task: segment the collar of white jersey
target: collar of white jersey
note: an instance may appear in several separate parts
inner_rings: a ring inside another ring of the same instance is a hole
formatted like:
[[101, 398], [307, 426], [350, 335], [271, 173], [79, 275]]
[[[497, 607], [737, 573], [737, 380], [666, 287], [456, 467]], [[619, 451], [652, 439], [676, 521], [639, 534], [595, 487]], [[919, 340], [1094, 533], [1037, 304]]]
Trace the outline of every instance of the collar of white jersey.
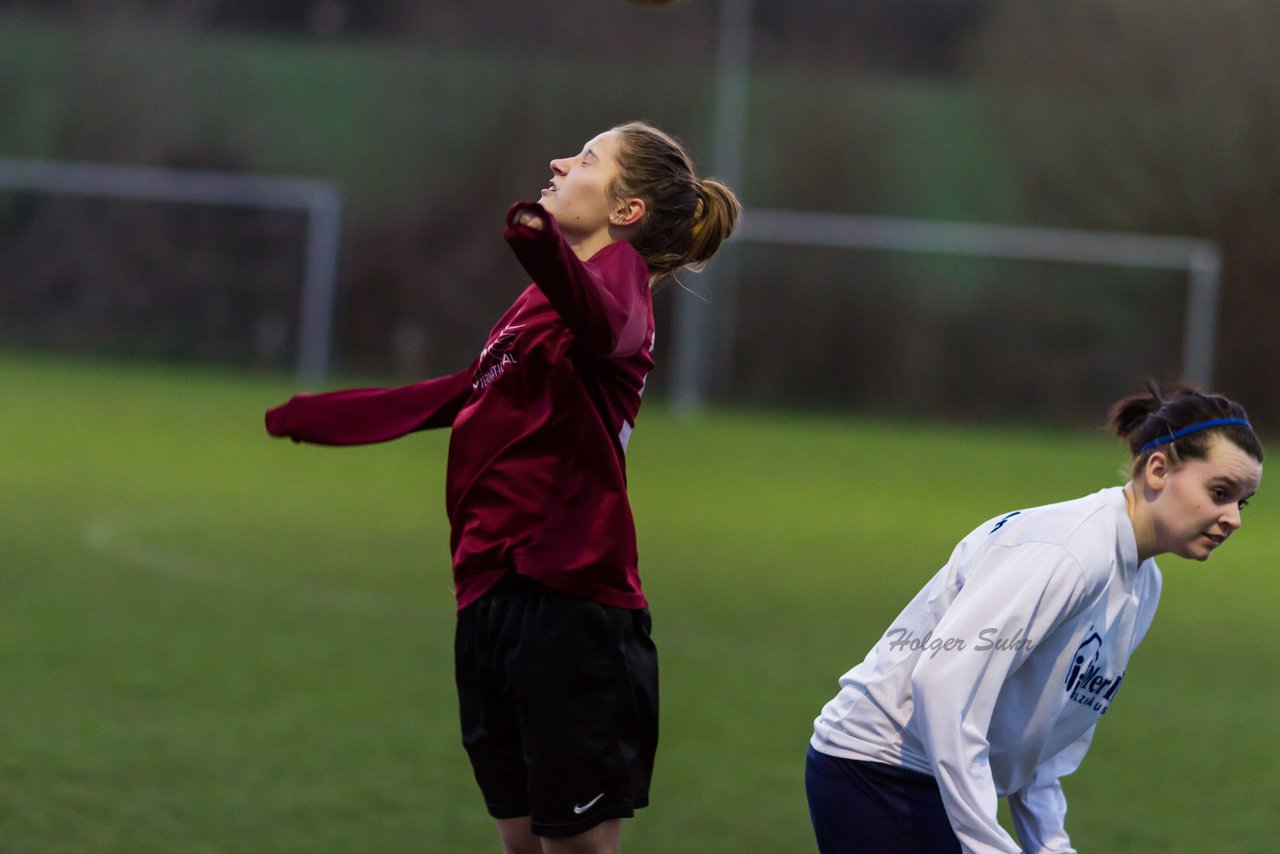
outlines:
[[1118, 486], [1105, 489], [1101, 491], [1102, 497], [1115, 513], [1117, 518], [1117, 525], [1118, 543], [1125, 566], [1126, 572], [1136, 572], [1139, 566], [1136, 538], [1132, 522], [1129, 516], [1123, 487]]

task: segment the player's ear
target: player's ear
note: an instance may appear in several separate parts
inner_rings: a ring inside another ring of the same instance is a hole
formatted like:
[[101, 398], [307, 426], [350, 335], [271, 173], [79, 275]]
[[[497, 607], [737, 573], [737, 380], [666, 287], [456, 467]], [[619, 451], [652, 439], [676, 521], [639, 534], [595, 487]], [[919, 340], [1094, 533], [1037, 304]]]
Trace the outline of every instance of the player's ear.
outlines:
[[1142, 472], [1148, 488], [1159, 491], [1163, 489], [1167, 484], [1169, 476], [1173, 471], [1172, 461], [1164, 451], [1157, 451], [1148, 457], [1143, 465]]
[[638, 197], [618, 200], [610, 218], [610, 224], [619, 227], [624, 227], [636, 224], [643, 218], [646, 208], [644, 200]]

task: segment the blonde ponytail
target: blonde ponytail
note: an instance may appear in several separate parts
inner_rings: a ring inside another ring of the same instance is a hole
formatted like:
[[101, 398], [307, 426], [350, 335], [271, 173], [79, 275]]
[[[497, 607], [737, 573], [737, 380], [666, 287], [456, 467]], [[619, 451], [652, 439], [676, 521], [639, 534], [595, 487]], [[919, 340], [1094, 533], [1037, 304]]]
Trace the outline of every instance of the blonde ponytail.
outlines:
[[691, 242], [680, 266], [696, 270], [701, 269], [733, 231], [741, 214], [741, 205], [731, 190], [725, 184], [713, 179], [704, 179], [697, 182], [699, 201], [691, 229]]

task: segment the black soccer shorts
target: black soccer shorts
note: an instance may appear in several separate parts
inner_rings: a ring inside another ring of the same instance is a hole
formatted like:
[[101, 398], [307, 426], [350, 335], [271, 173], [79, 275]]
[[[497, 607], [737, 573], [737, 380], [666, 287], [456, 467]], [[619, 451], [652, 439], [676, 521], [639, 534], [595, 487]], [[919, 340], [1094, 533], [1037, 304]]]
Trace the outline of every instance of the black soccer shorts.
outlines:
[[559, 837], [581, 834], [607, 819], [629, 817], [647, 804], [658, 733], [657, 651], [650, 637], [651, 621], [648, 611], [614, 608], [549, 588], [512, 572], [492, 590], [459, 613], [455, 644], [455, 660], [463, 741], [490, 814], [497, 819], [530, 816], [535, 835]]

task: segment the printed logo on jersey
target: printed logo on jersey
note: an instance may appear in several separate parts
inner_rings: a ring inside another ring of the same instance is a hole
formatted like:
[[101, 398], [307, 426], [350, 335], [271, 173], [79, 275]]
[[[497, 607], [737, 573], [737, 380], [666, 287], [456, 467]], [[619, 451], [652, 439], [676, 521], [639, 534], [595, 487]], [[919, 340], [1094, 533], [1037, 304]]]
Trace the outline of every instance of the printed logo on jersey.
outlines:
[[1013, 511], [1002, 518], [994, 525], [989, 534], [993, 534], [996, 532], [1015, 516], [1020, 514], [1022, 511]]
[[524, 324], [508, 324], [488, 342], [481, 352], [477, 368], [472, 383], [473, 389], [482, 391], [505, 373], [508, 367], [518, 364], [513, 352], [516, 339], [516, 331], [523, 328]]
[[1124, 677], [1124, 671], [1111, 679], [1103, 674], [1104, 664], [1100, 662], [1102, 638], [1091, 625], [1086, 636], [1074, 654], [1065, 681], [1065, 687], [1073, 702], [1087, 706], [1101, 714], [1105, 714]]

